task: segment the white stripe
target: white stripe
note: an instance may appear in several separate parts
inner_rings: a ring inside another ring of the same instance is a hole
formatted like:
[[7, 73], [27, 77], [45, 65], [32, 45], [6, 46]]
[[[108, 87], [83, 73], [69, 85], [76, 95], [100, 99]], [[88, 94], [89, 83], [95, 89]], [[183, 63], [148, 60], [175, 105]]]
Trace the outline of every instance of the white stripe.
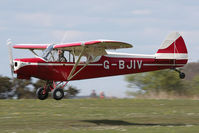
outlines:
[[117, 66], [117, 64], [110, 64], [113, 66]]
[[[46, 66], [74, 66], [74, 64], [70, 64], [56, 63], [28, 63], [28, 65], [33, 65]], [[88, 64], [88, 66], [103, 66], [103, 64]], [[86, 64], [80, 64], [77, 66], [83, 66]]]
[[186, 64], [143, 64], [143, 66], [181, 66]]
[[[18, 65], [16, 66], [14, 66], [14, 71], [15, 71], [22, 67], [30, 65], [37, 66], [74, 66], [74, 64], [70, 64], [56, 63], [34, 63], [26, 62], [14, 61], [17, 62]], [[88, 66], [103, 66], [103, 64], [88, 64]], [[86, 64], [80, 64], [77, 66], [83, 66]]]
[[186, 53], [174, 53], [176, 54], [172, 53], [156, 53], [155, 55], [156, 59], [188, 59], [188, 54]]
[[[103, 66], [103, 64], [88, 64], [88, 66]], [[81, 65], [81, 64], [80, 63], [80, 65]], [[84, 64], [83, 63], [83, 65], [84, 65]]]
[[107, 55], [105, 55], [103, 56], [114, 58], [155, 58], [155, 55], [151, 55], [139, 54], [133, 54], [123, 53], [109, 52], [107, 50]]

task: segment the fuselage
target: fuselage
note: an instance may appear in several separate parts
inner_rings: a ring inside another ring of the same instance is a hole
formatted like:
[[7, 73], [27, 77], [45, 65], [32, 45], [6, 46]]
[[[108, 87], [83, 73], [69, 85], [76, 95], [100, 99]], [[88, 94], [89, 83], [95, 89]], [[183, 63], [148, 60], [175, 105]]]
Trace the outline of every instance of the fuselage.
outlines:
[[[91, 62], [83, 69], [79, 72], [78, 71], [79, 70], [87, 63], [85, 62], [80, 62], [77, 67], [74, 73], [78, 72], [71, 80], [78, 80], [85, 79], [102, 77], [119, 75], [136, 73], [166, 69], [171, 68], [180, 67], [184, 66], [187, 62], [187, 59], [157, 59], [155, 55], [130, 54], [108, 52], [108, 54], [103, 56], [98, 56], [95, 60]], [[75, 64], [75, 62], [48, 62], [43, 59], [38, 57], [39, 58], [33, 58], [15, 59], [14, 62], [14, 71], [17, 75], [18, 78], [25, 79], [29, 79], [33, 77], [45, 80], [62, 81], [67, 81], [69, 75]]]

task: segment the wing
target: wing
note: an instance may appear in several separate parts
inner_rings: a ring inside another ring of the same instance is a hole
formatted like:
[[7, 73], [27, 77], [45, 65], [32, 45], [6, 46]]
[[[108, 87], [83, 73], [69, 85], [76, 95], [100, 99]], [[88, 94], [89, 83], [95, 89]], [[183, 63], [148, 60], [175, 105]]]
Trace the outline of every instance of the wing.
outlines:
[[126, 48], [130, 48], [134, 47], [130, 44], [122, 42], [117, 41], [105, 40], [97, 40], [95, 41], [91, 41], [75, 43], [58, 44], [53, 47], [56, 49], [67, 50], [71, 51], [73, 50], [75, 51], [75, 55], [78, 55], [81, 51], [84, 46], [85, 48], [85, 50], [84, 55], [88, 54], [96, 56], [104, 55], [108, 54], [106, 53], [106, 49], [117, 49]]
[[[55, 49], [58, 49], [68, 51], [74, 51], [75, 55], [79, 55], [80, 52], [81, 54], [82, 49], [85, 48], [83, 55], [87, 55], [90, 54], [96, 56], [104, 55], [107, 54], [106, 51], [106, 49], [117, 49], [126, 48], [130, 48], [134, 47], [130, 44], [122, 42], [117, 41], [105, 40], [96, 40], [94, 41], [81, 42], [73, 43], [56, 44], [52, 47]], [[16, 44], [18, 45], [14, 45], [13, 48], [22, 49], [32, 49], [43, 50], [47, 48], [50, 44]]]
[[61, 49], [66, 49], [68, 50], [72, 48], [70, 47], [80, 47], [86, 45], [84, 46], [89, 46], [89, 47], [91, 46], [98, 47], [98, 46], [102, 48], [109, 49], [113, 49], [126, 48], [130, 48], [133, 46], [130, 44], [126, 43], [117, 41], [105, 40], [95, 40], [97, 41], [92, 41], [82, 42], [74, 43], [58, 44], [55, 45], [54, 48]]
[[13, 46], [13, 48], [20, 49], [32, 49], [43, 50], [47, 48], [50, 44], [17, 44]]

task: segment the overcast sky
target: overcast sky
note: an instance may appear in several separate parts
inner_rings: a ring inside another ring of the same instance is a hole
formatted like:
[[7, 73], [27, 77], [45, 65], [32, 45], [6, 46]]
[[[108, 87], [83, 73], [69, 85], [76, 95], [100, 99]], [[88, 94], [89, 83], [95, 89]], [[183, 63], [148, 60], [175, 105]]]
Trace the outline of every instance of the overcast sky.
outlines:
[[[133, 44], [134, 48], [117, 51], [120, 52], [151, 54], [155, 53], [166, 36], [173, 31], [177, 31], [181, 33], [184, 38], [188, 48], [189, 54], [189, 61], [198, 61], [199, 59], [198, 53], [199, 49], [198, 41], [199, 35], [199, 1], [195, 0], [114, 0], [0, 0], [0, 52], [1, 64], [0, 75], [7, 76], [11, 76], [10, 72], [6, 44], [6, 39], [11, 38], [13, 43], [49, 43], [70, 42], [86, 40], [104, 39], [124, 41]], [[133, 90], [127, 88], [127, 84], [124, 80], [124, 76], [113, 77], [87, 80], [70, 82], [70, 85], [76, 86], [77, 88], [82, 89], [80, 95], [89, 95], [94, 88], [98, 93], [104, 91], [106, 95], [111, 96], [124, 97], [126, 96], [125, 92], [128, 90]], [[33, 55], [27, 50], [14, 50], [14, 57], [33, 57]]]

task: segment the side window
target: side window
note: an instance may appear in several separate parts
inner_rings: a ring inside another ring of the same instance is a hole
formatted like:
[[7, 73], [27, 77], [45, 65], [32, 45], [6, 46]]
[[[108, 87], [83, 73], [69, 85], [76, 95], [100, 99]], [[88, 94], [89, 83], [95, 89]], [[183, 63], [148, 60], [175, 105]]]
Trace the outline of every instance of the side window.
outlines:
[[82, 56], [80, 62], [86, 62], [87, 61], [87, 57], [86, 56]]
[[62, 62], [75, 62], [77, 60], [75, 56], [73, 56], [73, 54], [69, 51], [58, 51], [57, 54], [57, 60], [55, 61]]
[[64, 54], [65, 59], [66, 57], [67, 62], [75, 62], [73, 55], [73, 53], [72, 55], [70, 51], [65, 51]]
[[[60, 50], [56, 51], [56, 54], [53, 54], [55, 59], [55, 61], [60, 62], [73, 62], [73, 63], [77, 61], [79, 57], [80, 56], [76, 56], [70, 51], [58, 51]], [[88, 59], [88, 57], [86, 56], [82, 56], [80, 60], [80, 62], [85, 63]]]

